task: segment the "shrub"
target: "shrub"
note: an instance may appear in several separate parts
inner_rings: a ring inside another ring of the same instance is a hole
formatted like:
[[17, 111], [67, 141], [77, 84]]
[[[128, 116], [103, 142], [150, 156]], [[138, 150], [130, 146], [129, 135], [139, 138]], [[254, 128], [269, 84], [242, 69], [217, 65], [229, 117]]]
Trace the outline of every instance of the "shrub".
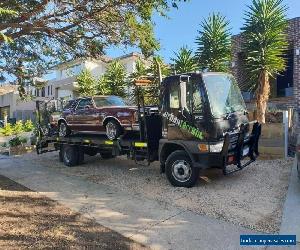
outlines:
[[17, 136], [9, 140], [9, 143], [10, 147], [14, 147], [25, 144], [26, 142], [27, 144], [27, 138]]
[[13, 128], [13, 133], [14, 135], [18, 135], [23, 132], [24, 132], [23, 126], [23, 122], [21, 121], [17, 121]]
[[12, 126], [10, 126], [12, 125], [8, 123], [4, 126], [5, 127], [0, 129], [0, 133], [5, 136], [11, 136], [14, 132], [14, 130]]
[[31, 120], [28, 120], [24, 123], [23, 128], [25, 132], [29, 132], [33, 131], [34, 127], [34, 125]]

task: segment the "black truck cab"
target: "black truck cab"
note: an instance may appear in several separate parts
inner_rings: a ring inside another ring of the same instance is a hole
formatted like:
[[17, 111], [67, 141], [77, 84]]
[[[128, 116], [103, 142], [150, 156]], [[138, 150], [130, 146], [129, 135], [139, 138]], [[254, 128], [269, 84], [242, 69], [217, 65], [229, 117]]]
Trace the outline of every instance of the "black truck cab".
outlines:
[[[177, 75], [168, 77], [161, 83], [161, 107], [160, 107], [162, 118], [162, 138], [159, 143], [159, 158], [163, 172], [166, 171], [169, 179], [173, 184], [186, 186], [186, 178], [192, 177], [190, 173], [192, 170], [186, 166], [191, 164], [193, 168], [204, 168], [217, 167], [223, 169], [224, 174], [230, 174], [226, 167], [228, 165], [235, 164], [240, 169], [254, 161], [258, 154], [257, 145], [260, 133], [260, 125], [256, 123], [249, 123], [245, 104], [239, 88], [232, 75], [224, 73], [187, 73], [189, 74]], [[177, 165], [170, 166], [170, 156], [172, 159], [172, 153], [178, 159], [177, 155], [185, 155], [191, 162], [181, 161], [177, 161]], [[245, 156], [250, 156], [250, 160], [243, 166], [241, 161]], [[250, 135], [251, 126], [253, 130]]]

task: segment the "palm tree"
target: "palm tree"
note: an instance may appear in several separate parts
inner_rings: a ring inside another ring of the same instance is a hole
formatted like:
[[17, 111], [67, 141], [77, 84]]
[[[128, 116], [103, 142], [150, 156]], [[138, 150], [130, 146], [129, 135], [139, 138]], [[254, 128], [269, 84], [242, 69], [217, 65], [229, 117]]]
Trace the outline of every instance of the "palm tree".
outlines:
[[198, 69], [198, 65], [196, 60], [193, 54], [193, 51], [189, 49], [185, 46], [182, 46], [177, 54], [175, 51], [175, 58], [171, 58], [171, 61], [173, 61], [176, 72], [177, 73], [183, 73], [192, 72]]
[[278, 73], [283, 71], [286, 66], [286, 62], [283, 56], [288, 46], [285, 33], [287, 26], [286, 15], [287, 7], [283, 4], [283, 0], [253, 0], [245, 14], [245, 24], [242, 30], [244, 31], [243, 36], [245, 40], [243, 47], [246, 57], [245, 65], [248, 70], [256, 92], [257, 120], [262, 123], [265, 123], [265, 115], [270, 93], [270, 77], [275, 77]]
[[229, 24], [225, 17], [218, 13], [212, 13], [205, 21], [204, 19], [200, 25], [202, 30], [198, 31], [199, 35], [196, 38], [196, 43], [198, 46], [196, 53], [196, 55], [199, 64], [202, 69], [207, 69], [210, 71], [214, 71], [219, 72], [228, 71], [229, 69], [231, 57], [231, 35], [230, 31]]

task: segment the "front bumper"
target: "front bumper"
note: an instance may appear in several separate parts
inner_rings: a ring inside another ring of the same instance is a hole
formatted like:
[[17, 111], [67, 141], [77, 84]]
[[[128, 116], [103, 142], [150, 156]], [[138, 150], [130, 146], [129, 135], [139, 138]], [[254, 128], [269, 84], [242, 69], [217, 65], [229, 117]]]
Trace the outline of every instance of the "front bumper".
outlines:
[[[227, 134], [224, 139], [224, 143], [220, 152], [215, 152], [199, 153], [199, 152], [194, 144], [193, 149], [195, 150], [189, 150], [192, 154], [194, 162], [195, 167], [206, 168], [215, 167], [223, 169], [223, 173], [226, 175], [240, 170], [254, 162], [259, 154], [258, 149], [258, 143], [261, 133], [261, 125], [255, 122], [251, 135], [246, 136], [246, 132], [242, 129], [238, 134], [232, 135]], [[235, 165], [237, 168], [233, 170], [228, 170], [226, 166]], [[250, 159], [246, 162], [243, 162], [246, 158]], [[191, 147], [188, 148], [191, 149]]]

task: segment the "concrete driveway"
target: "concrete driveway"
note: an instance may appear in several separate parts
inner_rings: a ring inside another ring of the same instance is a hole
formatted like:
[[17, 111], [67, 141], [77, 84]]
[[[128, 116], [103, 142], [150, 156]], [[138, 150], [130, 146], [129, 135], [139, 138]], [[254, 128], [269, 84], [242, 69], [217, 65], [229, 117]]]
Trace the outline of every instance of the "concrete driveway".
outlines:
[[[52, 158], [56, 161], [57, 156], [49, 154], [49, 158], [38, 157], [35, 155], [29, 155], [18, 157], [0, 157], [0, 173], [23, 185], [65, 205], [78, 212], [119, 233], [136, 241], [147, 245], [155, 249], [241, 249], [239, 242], [240, 234], [261, 234], [261, 232], [254, 231], [237, 225], [197, 213], [187, 207], [180, 206], [159, 200], [149, 198], [135, 192], [128, 192], [128, 189], [124, 189], [116, 188], [112, 185], [91, 182], [81, 176], [70, 174], [77, 168], [65, 168], [61, 165], [54, 168]], [[227, 182], [233, 181], [237, 182], [239, 176], [234, 179], [227, 179]], [[180, 190], [182, 195], [184, 191], [188, 193], [188, 189]], [[122, 165], [127, 165], [126, 161], [122, 161]], [[214, 190], [216, 193], [221, 187]], [[174, 193], [175, 188], [171, 187]], [[297, 246], [290, 249], [297, 249]], [[117, 163], [113, 160], [113, 165]], [[84, 166], [88, 168], [89, 164]], [[119, 172], [115, 170], [115, 174]], [[206, 204], [209, 206], [213, 204]]]
[[39, 192], [50, 198], [55, 200], [88, 217], [94, 219], [101, 224], [110, 228], [134, 240], [145, 244], [155, 249], [239, 249], [239, 238], [240, 234], [252, 234], [256, 232], [208, 217], [199, 215], [185, 209], [175, 207], [136, 195], [129, 194], [105, 185], [95, 184], [85, 181], [79, 177], [63, 175], [55, 169], [47, 168], [37, 168], [34, 162], [27, 162], [22, 160], [22, 157], [4, 158], [0, 159], [0, 173], [21, 184]]

